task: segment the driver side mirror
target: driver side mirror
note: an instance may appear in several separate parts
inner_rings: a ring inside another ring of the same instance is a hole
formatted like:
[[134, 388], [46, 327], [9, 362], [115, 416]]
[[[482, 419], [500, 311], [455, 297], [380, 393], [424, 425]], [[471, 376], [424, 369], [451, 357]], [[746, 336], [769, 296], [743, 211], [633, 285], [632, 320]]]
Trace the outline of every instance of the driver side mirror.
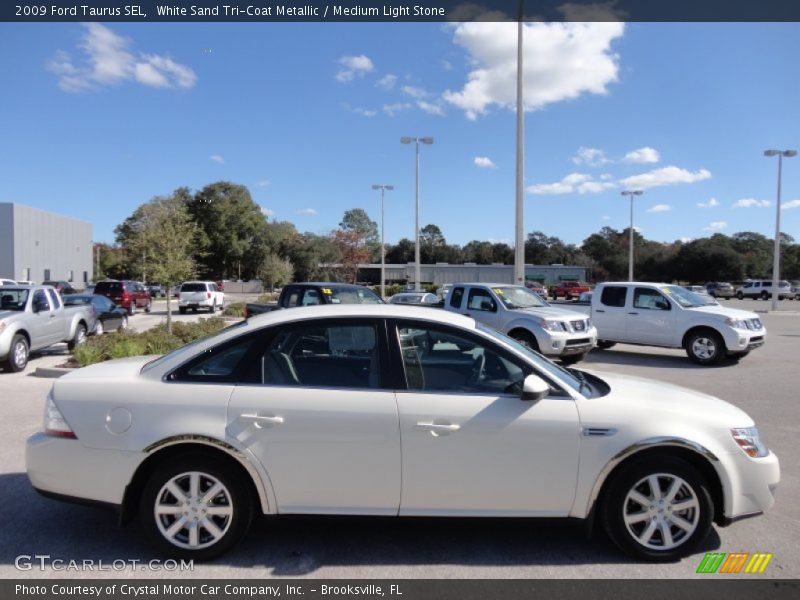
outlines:
[[481, 300], [480, 309], [484, 311], [495, 312], [496, 310], [496, 306], [494, 301], [490, 299]]
[[33, 303], [33, 311], [34, 313], [38, 313], [49, 309], [49, 307], [46, 302], [38, 301]]
[[521, 400], [526, 401], [537, 401], [547, 396], [550, 391], [550, 385], [537, 375], [531, 374], [524, 378], [521, 395]]

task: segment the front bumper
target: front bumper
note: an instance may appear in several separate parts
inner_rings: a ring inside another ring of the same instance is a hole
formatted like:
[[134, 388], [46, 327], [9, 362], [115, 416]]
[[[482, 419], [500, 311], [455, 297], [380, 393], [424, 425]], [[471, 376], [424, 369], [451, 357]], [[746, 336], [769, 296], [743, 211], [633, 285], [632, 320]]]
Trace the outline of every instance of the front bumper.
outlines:
[[762, 327], [760, 330], [740, 329], [727, 328], [723, 333], [725, 344], [728, 352], [735, 353], [747, 352], [758, 348], [764, 345], [767, 335], [766, 327]]
[[774, 505], [777, 488], [780, 482], [780, 466], [777, 456], [771, 452], [764, 458], [751, 458], [741, 452], [732, 456], [734, 463], [734, 468], [731, 474], [731, 491], [730, 504], [727, 508], [723, 523], [726, 524], [765, 512]]
[[574, 333], [542, 331], [541, 335], [541, 339], [537, 339], [541, 354], [548, 356], [571, 356], [588, 352], [596, 346], [597, 338], [597, 329], [593, 327], [584, 332], [578, 332]]
[[79, 440], [49, 436], [41, 431], [28, 438], [26, 445], [26, 470], [32, 486], [43, 494], [57, 497], [62, 496], [85, 501], [118, 505], [122, 504], [125, 488], [131, 480], [136, 469], [144, 458], [143, 453], [87, 448]]

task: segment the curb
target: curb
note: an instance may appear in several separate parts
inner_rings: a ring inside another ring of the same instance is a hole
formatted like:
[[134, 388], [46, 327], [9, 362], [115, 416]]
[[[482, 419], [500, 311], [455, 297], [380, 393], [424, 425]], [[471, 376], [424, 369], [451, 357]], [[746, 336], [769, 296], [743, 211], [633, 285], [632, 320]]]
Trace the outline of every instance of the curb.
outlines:
[[62, 376], [75, 370], [76, 369], [57, 367], [37, 367], [32, 376], [43, 378], [58, 378]]

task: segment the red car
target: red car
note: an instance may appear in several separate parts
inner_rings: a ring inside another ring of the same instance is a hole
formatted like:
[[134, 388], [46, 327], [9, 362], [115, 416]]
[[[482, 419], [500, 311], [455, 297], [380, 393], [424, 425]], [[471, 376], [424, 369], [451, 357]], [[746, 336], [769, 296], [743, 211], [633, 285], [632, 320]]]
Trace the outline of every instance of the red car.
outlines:
[[96, 283], [94, 290], [94, 294], [105, 296], [132, 315], [140, 308], [146, 312], [150, 312], [152, 303], [152, 299], [150, 294], [142, 284], [134, 281], [107, 280]]
[[554, 299], [562, 297], [566, 300], [571, 300], [579, 297], [581, 293], [591, 291], [591, 289], [587, 283], [575, 281], [564, 281], [551, 288], [551, 293]]

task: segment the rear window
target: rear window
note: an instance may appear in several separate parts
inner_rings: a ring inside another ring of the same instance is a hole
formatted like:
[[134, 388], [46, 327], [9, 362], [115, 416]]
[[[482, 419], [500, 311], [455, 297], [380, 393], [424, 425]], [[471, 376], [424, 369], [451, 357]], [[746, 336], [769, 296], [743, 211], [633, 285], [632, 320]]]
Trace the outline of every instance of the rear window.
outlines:
[[627, 288], [622, 286], [608, 286], [603, 289], [601, 297], [601, 303], [606, 306], [615, 307], [624, 307], [627, 293]]
[[452, 290], [451, 294], [450, 305], [455, 308], [460, 308], [461, 306], [464, 290], [465, 289], [461, 287], [457, 287]]
[[181, 288], [181, 292], [206, 292], [206, 284], [202, 283], [186, 283], [188, 284], [183, 284]]
[[95, 293], [99, 294], [116, 293], [120, 293], [122, 290], [122, 282], [100, 282], [96, 284], [94, 289]]
[[[382, 303], [380, 297], [370, 290], [365, 288], [323, 288], [323, 293], [329, 296], [330, 303], [335, 304], [378, 304]], [[330, 294], [326, 293], [329, 289]]]
[[64, 302], [65, 306], [85, 305], [91, 303], [91, 297], [87, 296], [64, 296]]

